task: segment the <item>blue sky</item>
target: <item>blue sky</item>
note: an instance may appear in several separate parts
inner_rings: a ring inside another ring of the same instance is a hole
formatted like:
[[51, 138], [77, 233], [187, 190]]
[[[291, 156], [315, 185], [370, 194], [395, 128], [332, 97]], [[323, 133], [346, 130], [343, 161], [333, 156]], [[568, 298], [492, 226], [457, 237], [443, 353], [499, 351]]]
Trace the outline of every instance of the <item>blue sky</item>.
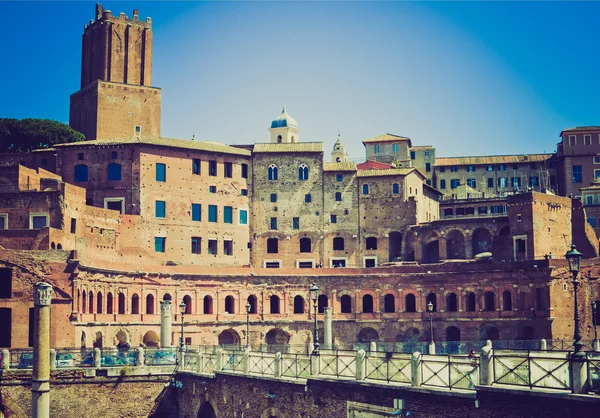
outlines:
[[[439, 156], [554, 152], [561, 129], [582, 125], [600, 125], [599, 103], [600, 33], [597, 28], [599, 2], [166, 2], [111, 2], [102, 3], [115, 14], [140, 9], [140, 18], [152, 17], [154, 34], [153, 85], [163, 89], [162, 136], [214, 140], [232, 144], [269, 142], [269, 122], [279, 114], [284, 103], [301, 128], [300, 141], [324, 141], [327, 159], [339, 130], [353, 160], [364, 158], [363, 140], [387, 132], [410, 137], [414, 145], [434, 145]], [[68, 122], [69, 95], [79, 89], [82, 26], [94, 17], [94, 2], [0, 2], [0, 75], [5, 82], [0, 90], [0, 117], [39, 117]]]

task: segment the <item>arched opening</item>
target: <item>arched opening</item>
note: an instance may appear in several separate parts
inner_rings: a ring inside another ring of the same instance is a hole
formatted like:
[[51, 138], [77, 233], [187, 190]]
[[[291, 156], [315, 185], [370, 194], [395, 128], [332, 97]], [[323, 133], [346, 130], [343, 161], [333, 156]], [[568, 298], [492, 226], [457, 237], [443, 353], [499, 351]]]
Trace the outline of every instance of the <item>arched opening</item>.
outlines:
[[369, 343], [373, 341], [378, 341], [379, 337], [378, 332], [372, 328], [369, 327], [361, 329], [357, 336], [357, 341], [360, 343]]
[[301, 164], [299, 168], [298, 169], [298, 179], [301, 180], [308, 180], [309, 170], [307, 166], [305, 164]]
[[211, 296], [207, 295], [203, 298], [203, 313], [206, 314], [213, 314], [213, 300]]
[[389, 233], [389, 248], [388, 253], [389, 261], [399, 260], [401, 259], [402, 245], [402, 234], [394, 231]]
[[154, 314], [154, 297], [152, 294], [148, 294], [146, 298], [146, 314]]
[[410, 293], [405, 296], [405, 311], [408, 312], [416, 312], [416, 298], [414, 294]]
[[143, 340], [143, 344], [147, 347], [158, 347], [159, 343], [159, 338], [157, 334], [153, 331], [149, 331], [144, 334]]
[[483, 327], [480, 333], [480, 339], [484, 341], [487, 340], [499, 340], [499, 329], [493, 326]]
[[503, 309], [505, 311], [511, 311], [512, 309], [512, 294], [509, 290], [505, 290], [502, 295], [502, 299]]
[[494, 311], [495, 309], [494, 293], [490, 291], [486, 291], [484, 295], [484, 310], [487, 311]]
[[87, 343], [86, 335], [85, 331], [82, 331], [81, 336], [80, 344], [81, 348], [85, 348]]
[[131, 305], [131, 314], [139, 314], [139, 297], [137, 294], [133, 294], [132, 296]]
[[[197, 418], [216, 418], [216, 414], [212, 406], [209, 402], [205, 402], [201, 407], [198, 413], [198, 414]], [[279, 138], [281, 137], [280, 135]]]
[[230, 295], [225, 298], [225, 313], [232, 314], [234, 314], [234, 300], [233, 296]]
[[269, 166], [268, 171], [268, 180], [278, 180], [278, 167], [273, 164]]
[[446, 236], [447, 259], [465, 259], [466, 255], [465, 238], [461, 231], [457, 230], [451, 230]]
[[119, 293], [118, 298], [118, 314], [125, 314], [125, 296], [123, 293]]
[[324, 313], [325, 308], [328, 307], [328, 298], [326, 295], [322, 294], [318, 296], [318, 313]]
[[278, 328], [274, 328], [267, 332], [265, 339], [266, 344], [273, 346], [280, 346], [288, 344], [289, 340], [289, 335], [284, 331]]
[[163, 297], [163, 300], [166, 301], [171, 301], [172, 299], [171, 295], [169, 293], [165, 293]]
[[487, 229], [483, 228], [478, 228], [473, 232], [472, 239], [472, 246], [473, 256], [482, 253], [487, 252], [491, 252], [492, 248], [492, 242], [490, 233]]
[[377, 250], [377, 238], [375, 237], [370, 237], [366, 238], [366, 250]]
[[61, 243], [58, 243], [57, 246], [57, 250], [62, 250], [63, 248]]
[[252, 314], [256, 314], [257, 312], [257, 300], [256, 296], [252, 295], [250, 295], [249, 297], [248, 295], [247, 302], [248, 302], [250, 306], [250, 311], [247, 313]]
[[451, 326], [446, 329], [446, 341], [459, 341], [461, 340], [461, 336], [460, 329], [456, 327], [452, 326]]
[[446, 297], [446, 311], [452, 312], [456, 312], [458, 310], [457, 297], [455, 293], [449, 293]]
[[303, 314], [304, 312], [304, 299], [302, 296], [298, 295], [294, 297], [294, 314]]
[[270, 313], [273, 314], [279, 314], [280, 312], [280, 298], [276, 295], [271, 295], [270, 298]]
[[113, 314], [113, 296], [111, 292], [108, 292], [107, 295], [107, 305], [106, 310], [107, 314]]
[[340, 298], [341, 309], [341, 313], [352, 313], [352, 301], [351, 296], [347, 295], [342, 295]]
[[520, 310], [527, 310], [530, 308], [529, 297], [529, 292], [519, 291], [518, 296], [518, 306]]
[[221, 346], [226, 346], [239, 345], [240, 341], [240, 339], [239, 334], [235, 331], [231, 329], [227, 329], [229, 330], [225, 330], [219, 334], [218, 339], [218, 344]]
[[127, 333], [122, 330], [121, 330], [116, 333], [116, 335], [117, 345], [122, 344], [127, 344], [128, 342], [128, 337]]
[[418, 350], [417, 343], [419, 340], [420, 334], [420, 330], [416, 328], [409, 328], [403, 335], [399, 335], [397, 339], [403, 342], [402, 348], [402, 352], [407, 353], [413, 353]]
[[436, 235], [435, 239], [430, 241], [423, 246], [423, 263], [435, 263], [439, 262], [439, 242]]
[[56, 246], [54, 242], [51, 242], [51, 250], [55, 250], [56, 248]]
[[476, 309], [476, 301], [475, 294], [472, 292], [467, 292], [465, 299], [465, 310], [468, 312], [474, 312]]
[[101, 332], [96, 332], [93, 344], [93, 348], [103, 348], [103, 337]]
[[362, 303], [363, 307], [362, 312], [365, 313], [373, 313], [374, 306], [373, 301], [373, 296], [369, 294], [365, 294], [362, 299]]
[[531, 340], [535, 339], [535, 331], [533, 327], [531, 326], [523, 326], [520, 330], [518, 339], [523, 340]]
[[395, 298], [393, 294], [386, 294], [384, 297], [384, 312], [388, 313], [392, 313], [395, 312]]
[[437, 301], [436, 294], [432, 293], [429, 293], [426, 297], [426, 308], [429, 313], [429, 304], [431, 303], [433, 306], [432, 312], [437, 312]]
[[97, 298], [96, 309], [98, 314], [102, 314], [103, 312], [103, 297], [101, 292], [98, 292], [97, 295], [96, 300]]
[[301, 238], [300, 241], [300, 252], [303, 253], [310, 253], [311, 251], [311, 239], [309, 238]]
[[183, 302], [185, 305], [185, 314], [187, 315], [192, 314], [192, 300], [191, 296], [187, 295], [186, 294], [183, 298]]

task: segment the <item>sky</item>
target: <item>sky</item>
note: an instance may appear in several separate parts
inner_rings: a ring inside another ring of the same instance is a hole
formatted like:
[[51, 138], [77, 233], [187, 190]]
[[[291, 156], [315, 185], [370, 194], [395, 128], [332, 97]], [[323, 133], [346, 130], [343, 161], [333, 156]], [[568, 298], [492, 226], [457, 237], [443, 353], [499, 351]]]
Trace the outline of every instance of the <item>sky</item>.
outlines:
[[[300, 142], [323, 142], [327, 160], [339, 133], [353, 161], [364, 161], [364, 140], [386, 133], [410, 137], [413, 145], [434, 145], [437, 157], [555, 152], [561, 130], [575, 126], [600, 125], [599, 29], [600, 2], [347, 2], [223, 1], [201, 2], [132, 2], [110, 1], [101, 3], [115, 14], [139, 9], [140, 18], [153, 17], [153, 86], [162, 88], [162, 136], [234, 144], [270, 142], [269, 123], [280, 114], [283, 104], [300, 125]], [[70, 94], [79, 90], [82, 26], [94, 17], [94, 2], [0, 2], [0, 78], [5, 81], [0, 89], [0, 117], [53, 119], [68, 123]]]

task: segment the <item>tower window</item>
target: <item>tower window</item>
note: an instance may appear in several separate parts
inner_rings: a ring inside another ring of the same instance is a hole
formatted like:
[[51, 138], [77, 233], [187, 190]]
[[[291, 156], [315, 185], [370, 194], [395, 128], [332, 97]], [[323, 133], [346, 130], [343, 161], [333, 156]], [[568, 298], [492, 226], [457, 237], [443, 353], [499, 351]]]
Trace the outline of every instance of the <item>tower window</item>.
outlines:
[[217, 161], [213, 160], [210, 160], [209, 163], [209, 176], [217, 176]]
[[301, 180], [308, 180], [309, 169], [308, 168], [305, 164], [303, 164], [299, 167], [298, 172], [298, 179]]
[[340, 192], [336, 192], [335, 195], [335, 199], [337, 202], [341, 202], [342, 200], [342, 193]]
[[224, 177], [228, 178], [232, 178], [233, 176], [233, 166], [231, 162], [225, 162], [224, 167]]
[[199, 175], [201, 166], [200, 159], [193, 159], [192, 162], [192, 173], [196, 175]]
[[343, 175], [341, 174], [336, 174], [336, 181], [340, 182], [343, 181]]
[[278, 180], [278, 167], [273, 164], [269, 166], [268, 171], [268, 180]]

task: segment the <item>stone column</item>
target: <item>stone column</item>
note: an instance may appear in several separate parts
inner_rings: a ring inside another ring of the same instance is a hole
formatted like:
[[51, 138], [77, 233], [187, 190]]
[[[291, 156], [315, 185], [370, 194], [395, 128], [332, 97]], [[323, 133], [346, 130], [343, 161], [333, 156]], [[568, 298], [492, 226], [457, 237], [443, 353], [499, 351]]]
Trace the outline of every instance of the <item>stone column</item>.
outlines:
[[422, 383], [421, 364], [421, 352], [416, 352], [412, 354], [411, 361], [411, 385], [414, 387], [420, 387]]
[[32, 395], [32, 404], [33, 418], [49, 418], [50, 396], [50, 309], [52, 294], [52, 285], [40, 282], [35, 284], [34, 289], [34, 331], [33, 354]]
[[160, 302], [161, 306], [161, 315], [160, 338], [160, 344], [161, 348], [168, 347], [172, 347], [172, 330], [171, 307], [171, 300], [164, 300]]
[[332, 330], [332, 314], [333, 308], [327, 307], [324, 311], [324, 349], [332, 349], [333, 345], [332, 343], [333, 339]]

